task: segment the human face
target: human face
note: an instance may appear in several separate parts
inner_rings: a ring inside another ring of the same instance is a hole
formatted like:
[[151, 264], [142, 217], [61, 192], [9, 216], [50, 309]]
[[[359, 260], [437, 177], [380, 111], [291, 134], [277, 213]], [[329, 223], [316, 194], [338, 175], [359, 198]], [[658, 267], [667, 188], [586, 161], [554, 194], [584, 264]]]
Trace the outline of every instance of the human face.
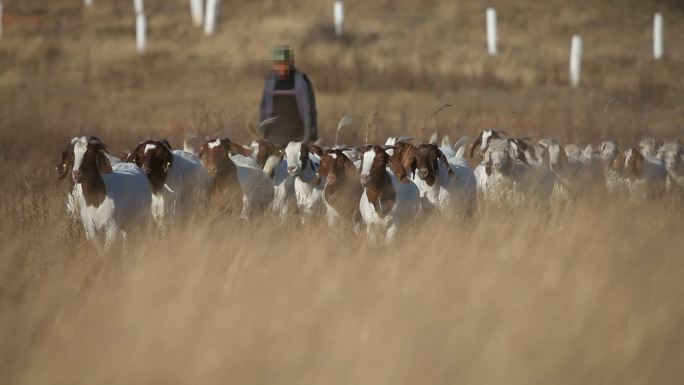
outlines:
[[283, 79], [287, 77], [290, 70], [290, 63], [287, 61], [274, 61], [273, 63], [274, 71], [280, 79]]

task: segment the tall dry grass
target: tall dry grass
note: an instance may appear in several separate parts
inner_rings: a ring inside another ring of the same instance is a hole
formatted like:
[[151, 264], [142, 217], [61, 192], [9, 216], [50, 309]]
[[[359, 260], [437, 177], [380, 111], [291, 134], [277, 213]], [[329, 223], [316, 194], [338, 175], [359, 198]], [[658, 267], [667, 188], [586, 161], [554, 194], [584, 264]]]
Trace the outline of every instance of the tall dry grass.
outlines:
[[[0, 362], [0, 384], [242, 383], [557, 383], [678, 383], [683, 376], [684, 342], [682, 202], [666, 200], [640, 205], [593, 196], [556, 211], [488, 211], [467, 222], [427, 221], [389, 247], [346, 233], [333, 235], [323, 226], [278, 225], [268, 218], [242, 223], [229, 219], [210, 225], [200, 217], [163, 239], [137, 232], [127, 253], [96, 254], [64, 212], [65, 183], [57, 182], [51, 170], [68, 138], [78, 134], [98, 134], [116, 154], [150, 135], [167, 136], [176, 147], [187, 129], [209, 134], [223, 129], [240, 142], [251, 138], [246, 126], [255, 121], [267, 47], [285, 40], [296, 47], [298, 64], [309, 72], [318, 91], [320, 131], [330, 139], [339, 118], [349, 112], [357, 119], [340, 141], [362, 142], [366, 115], [380, 113], [370, 140], [408, 133], [420, 138], [436, 130], [456, 137], [496, 125], [514, 134], [584, 142], [614, 137], [629, 145], [644, 134], [668, 138], [681, 137], [684, 115], [683, 50], [675, 44], [684, 24], [678, 2], [492, 2], [500, 12], [501, 56], [495, 60], [484, 56], [483, 4], [472, 1], [347, 1], [350, 34], [342, 41], [331, 40], [327, 24], [329, 4], [315, 1], [222, 1], [226, 10], [219, 35], [206, 39], [190, 25], [186, 0], [145, 1], [150, 14], [150, 52], [139, 58], [134, 51], [130, 2], [97, 0], [93, 9], [84, 12], [79, 1], [5, 1], [5, 13], [29, 17], [24, 24], [7, 24], [0, 45]], [[573, 91], [565, 86], [569, 35], [581, 28], [586, 46], [583, 86]], [[667, 11], [667, 61], [654, 64], [648, 57], [650, 15], [656, 8]], [[426, 118], [443, 103], [455, 104], [432, 120]]]
[[127, 254], [98, 255], [73, 232], [63, 214], [63, 197], [52, 188], [34, 194], [14, 195], [3, 188], [2, 217], [11, 219], [15, 229], [3, 228], [0, 279], [0, 368], [4, 383], [20, 384], [129, 383], [523, 383], [677, 383], [682, 374], [684, 306], [682, 204], [661, 201], [638, 206], [623, 202], [582, 201], [567, 209], [550, 212], [526, 211], [490, 212], [467, 223], [430, 220], [389, 247], [345, 233], [333, 234], [324, 226], [278, 225], [266, 218], [244, 224], [230, 219], [210, 226], [202, 220], [176, 230], [166, 239], [137, 237]]

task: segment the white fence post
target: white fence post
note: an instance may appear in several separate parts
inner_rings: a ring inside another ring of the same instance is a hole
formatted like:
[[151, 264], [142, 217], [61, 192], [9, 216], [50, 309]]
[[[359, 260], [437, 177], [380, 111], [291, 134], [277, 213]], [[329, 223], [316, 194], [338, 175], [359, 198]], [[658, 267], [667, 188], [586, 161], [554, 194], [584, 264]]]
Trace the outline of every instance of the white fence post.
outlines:
[[143, 53], [146, 48], [146, 18], [143, 12], [136, 15], [136, 45], [138, 53]]
[[202, 25], [203, 21], [203, 0], [190, 0], [190, 7], [192, 19], [195, 26], [199, 27]]
[[207, 35], [212, 35], [215, 31], [218, 13], [219, 0], [207, 0], [205, 10], [204, 33]]
[[134, 10], [136, 15], [145, 13], [144, 12], [144, 7], [143, 0], [133, 0]]
[[570, 65], [569, 64], [571, 86], [576, 87], [579, 85], [581, 69], [582, 44], [582, 40], [580, 36], [574, 35], [571, 42]]
[[94, 0], [84, 0], [84, 4], [86, 7], [90, 7], [92, 5], [93, 1]]
[[343, 1], [339, 0], [335, 0], [333, 7], [334, 27], [336, 37], [337, 36], [341, 36], [343, 32], [344, 10], [344, 6]]
[[664, 53], [663, 30], [663, 19], [662, 14], [658, 12], [654, 14], [653, 31], [653, 53], [654, 59], [658, 60], [661, 59]]
[[486, 27], [487, 43], [488, 51], [489, 55], [493, 56], [497, 56], [497, 21], [496, 12], [494, 8], [490, 7], [486, 9]]

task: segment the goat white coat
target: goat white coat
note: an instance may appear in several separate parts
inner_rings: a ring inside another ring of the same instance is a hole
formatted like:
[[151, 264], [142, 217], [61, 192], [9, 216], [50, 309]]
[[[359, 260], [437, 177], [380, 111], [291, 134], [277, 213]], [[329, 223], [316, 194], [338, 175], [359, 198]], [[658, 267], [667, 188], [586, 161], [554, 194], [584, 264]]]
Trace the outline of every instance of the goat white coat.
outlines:
[[[105, 238], [104, 247], [109, 248], [120, 234], [124, 241], [127, 236], [125, 228], [129, 228], [134, 224], [145, 220], [150, 214], [151, 190], [146, 176], [139, 167], [134, 164], [124, 163], [117, 163], [112, 165], [112, 173], [106, 174], [101, 174], [106, 190], [104, 201], [97, 207], [91, 206], [86, 203], [82, 190], [82, 186], [79, 182], [74, 186], [77, 193], [74, 197], [76, 206], [81, 218], [87, 238], [94, 241], [96, 245], [100, 245], [98, 238], [100, 233], [104, 233]], [[80, 161], [75, 161], [74, 170], [80, 167]]]
[[151, 205], [153, 218], [162, 231], [166, 231], [169, 224], [177, 222], [181, 215], [196, 207], [202, 202], [206, 201], [210, 179], [205, 168], [197, 156], [182, 150], [172, 150], [173, 162], [167, 173], [164, 185], [159, 193], [152, 195], [152, 201]]
[[386, 171], [390, 175], [392, 183], [396, 192], [396, 197], [394, 207], [384, 218], [380, 217], [366, 195], [366, 190], [365, 188], [359, 203], [359, 207], [362, 218], [367, 228], [367, 233], [370, 239], [374, 239], [378, 232], [388, 240], [394, 239], [400, 228], [406, 222], [412, 221], [415, 217], [420, 207], [420, 193], [414, 182], [401, 183], [393, 173]]
[[230, 158], [236, 167], [237, 177], [238, 181], [243, 192], [243, 207], [240, 218], [244, 219], [248, 219], [254, 209], [264, 210], [270, 204], [273, 199], [274, 193], [274, 182], [264, 170], [250, 157], [246, 157], [239, 154], [231, 154]]

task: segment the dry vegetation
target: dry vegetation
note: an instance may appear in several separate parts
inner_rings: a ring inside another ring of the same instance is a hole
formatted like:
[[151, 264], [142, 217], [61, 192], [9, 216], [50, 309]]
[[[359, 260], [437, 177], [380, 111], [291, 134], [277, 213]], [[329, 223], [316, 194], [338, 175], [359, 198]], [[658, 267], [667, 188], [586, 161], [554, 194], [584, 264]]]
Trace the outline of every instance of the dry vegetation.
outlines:
[[[484, 56], [484, 5], [474, 1], [347, 0], [350, 34], [341, 41], [331, 39], [327, 1], [224, 1], [220, 34], [207, 39], [191, 26], [186, 0], [146, 0], [150, 18], [150, 51], [141, 58], [134, 52], [130, 1], [94, 0], [95, 7], [84, 12], [80, 0], [6, 0], [4, 33], [0, 45], [0, 384], [241, 383], [377, 384], [454, 383], [493, 384], [679, 383], [684, 376], [684, 281], [684, 205], [668, 200], [638, 206], [593, 198], [553, 212], [527, 211], [487, 213], [464, 224], [434, 221], [387, 248], [346, 234], [330, 237], [322, 227], [282, 227], [264, 219], [241, 225], [231, 219], [209, 226], [200, 217], [166, 239], [135, 239], [129, 254], [96, 255], [64, 213], [65, 188], [51, 172], [66, 139], [79, 133], [100, 135], [117, 153], [150, 134], [168, 136], [176, 146], [188, 126], [202, 133], [226, 130], [237, 140], [248, 140], [247, 123], [255, 122], [264, 60], [271, 44], [286, 41], [296, 47], [299, 66], [308, 71], [317, 87], [321, 130], [328, 139], [342, 113], [358, 117], [356, 126], [342, 135], [345, 142], [361, 140], [364, 116], [378, 110], [376, 141], [389, 133], [427, 135], [422, 126], [458, 137], [494, 125], [516, 134], [583, 141], [618, 135], [627, 142], [647, 133], [667, 138], [681, 137], [684, 124], [684, 48], [677, 39], [684, 35], [684, 8], [680, 1], [492, 1], [499, 11], [502, 55], [494, 60]], [[567, 48], [575, 31], [585, 38], [584, 80], [578, 90], [566, 88]], [[655, 64], [650, 58], [650, 22], [654, 10], [666, 11], [666, 61]], [[455, 104], [434, 122], [425, 118], [442, 103]]]

